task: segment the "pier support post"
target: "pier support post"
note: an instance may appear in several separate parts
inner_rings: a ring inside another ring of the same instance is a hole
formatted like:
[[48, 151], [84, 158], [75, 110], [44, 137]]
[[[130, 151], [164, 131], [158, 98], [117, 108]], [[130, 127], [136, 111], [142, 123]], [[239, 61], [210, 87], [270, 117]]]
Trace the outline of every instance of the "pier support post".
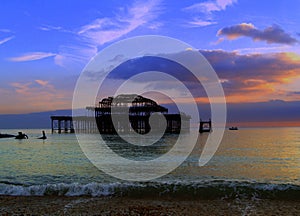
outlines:
[[58, 132], [60, 135], [61, 131], [61, 120], [58, 120]]
[[51, 117], [51, 129], [53, 135], [54, 130], [53, 119]]

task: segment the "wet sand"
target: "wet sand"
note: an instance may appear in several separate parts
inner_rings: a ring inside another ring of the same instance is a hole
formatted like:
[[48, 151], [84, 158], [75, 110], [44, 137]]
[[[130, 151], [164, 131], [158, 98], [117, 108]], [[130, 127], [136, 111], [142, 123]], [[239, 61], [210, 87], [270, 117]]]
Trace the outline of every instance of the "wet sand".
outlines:
[[148, 198], [136, 199], [138, 198], [100, 197], [93, 198], [91, 197], [70, 197], [48, 196], [40, 197], [4, 196], [0, 196], [0, 215], [152, 215], [221, 215], [300, 215], [300, 201], [261, 200], [241, 200], [237, 199], [233, 200], [180, 200], [173, 198], [160, 198], [158, 199]]

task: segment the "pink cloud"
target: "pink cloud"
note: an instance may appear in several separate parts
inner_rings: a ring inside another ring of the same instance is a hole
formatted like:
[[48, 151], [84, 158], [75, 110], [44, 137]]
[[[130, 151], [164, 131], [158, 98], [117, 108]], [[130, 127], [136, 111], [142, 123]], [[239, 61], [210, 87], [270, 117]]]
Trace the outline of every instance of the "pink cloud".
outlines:
[[184, 11], [192, 13], [201, 13], [201, 17], [200, 19], [198, 14], [197, 17], [193, 17], [193, 21], [188, 21], [188, 27], [199, 27], [206, 26], [210, 25], [218, 23], [217, 22], [213, 20], [212, 12], [213, 13], [214, 12], [226, 10], [227, 7], [233, 5], [238, 0], [217, 0], [213, 1], [208, 1], [197, 3], [187, 7], [183, 8]]
[[203, 20], [198, 18], [196, 18], [192, 21], [188, 22], [188, 24], [192, 27], [199, 27], [206, 26], [214, 24], [216, 24], [216, 22], [207, 20]]
[[48, 86], [48, 83], [50, 82], [43, 80], [35, 80], [35, 82], [42, 86]]
[[7, 93], [5, 94], [1, 94], [1, 100], [5, 99], [7, 106], [0, 108], [0, 113], [14, 113], [35, 112], [51, 110], [62, 109], [68, 109], [71, 107], [72, 91], [66, 90], [56, 89], [49, 81], [43, 80], [35, 80], [31, 82], [18, 82], [10, 83], [10, 86], [14, 88], [12, 89], [1, 90]]
[[188, 7], [184, 8], [184, 10], [194, 11], [199, 12], [208, 13], [208, 14], [212, 12], [217, 11], [225, 10], [227, 6], [229, 6], [238, 1], [234, 0], [217, 0], [215, 1], [210, 1], [198, 3], [192, 5]]
[[114, 17], [110, 17], [101, 18], [97, 19], [90, 23], [82, 27], [78, 33], [79, 35], [84, 37], [90, 40], [90, 42], [96, 45], [101, 45], [111, 41], [113, 41], [125, 35], [139, 27], [149, 22], [158, 16], [158, 7], [159, 1], [155, 0], [151, 0], [136, 4], [131, 7], [129, 7], [126, 13], [121, 15], [121, 14]]
[[15, 37], [13, 36], [5, 38], [1, 40], [0, 41], [0, 45], [1, 45], [13, 39]]
[[19, 62], [30, 61], [39, 60], [44, 58], [51, 57], [56, 55], [58, 54], [46, 52], [29, 52], [31, 53], [26, 53], [20, 56], [8, 58], [9, 61], [15, 62]]

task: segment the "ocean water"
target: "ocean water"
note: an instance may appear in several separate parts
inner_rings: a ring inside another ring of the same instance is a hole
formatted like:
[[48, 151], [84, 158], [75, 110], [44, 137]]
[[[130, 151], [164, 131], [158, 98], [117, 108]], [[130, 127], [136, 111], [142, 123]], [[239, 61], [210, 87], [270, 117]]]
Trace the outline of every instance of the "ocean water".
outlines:
[[[168, 196], [198, 198], [231, 198], [240, 197], [249, 198], [300, 199], [300, 128], [284, 127], [282, 128], [243, 128], [237, 131], [226, 131], [222, 141], [215, 155], [205, 166], [199, 167], [198, 162], [202, 148], [207, 138], [207, 134], [201, 134], [197, 144], [189, 157], [177, 169], [162, 177], [148, 182], [133, 182], [120, 180], [110, 176], [95, 167], [87, 158], [82, 151], [74, 134], [52, 134], [46, 129], [48, 140], [41, 140], [37, 139], [41, 134], [42, 129], [34, 130], [23, 129], [17, 130], [1, 130], [1, 132], [15, 134], [21, 130], [29, 136], [29, 140], [16, 140], [12, 138], [6, 138], [0, 139], [0, 195], [44, 196], [48, 195], [71, 196], [133, 196], [137, 197], [154, 196]], [[177, 135], [166, 135], [163, 140], [155, 144], [155, 150], [148, 149], [144, 150], [136, 149], [126, 146], [116, 135], [107, 135], [106, 139], [113, 150], [122, 156], [142, 160], [158, 157], [169, 150], [177, 139]]]

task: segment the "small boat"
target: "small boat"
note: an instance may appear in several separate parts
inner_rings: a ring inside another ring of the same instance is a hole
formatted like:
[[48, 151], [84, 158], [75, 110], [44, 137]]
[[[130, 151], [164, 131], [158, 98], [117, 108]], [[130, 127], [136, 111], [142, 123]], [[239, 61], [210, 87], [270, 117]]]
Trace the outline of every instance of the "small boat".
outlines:
[[238, 130], [238, 127], [230, 127], [229, 130]]

